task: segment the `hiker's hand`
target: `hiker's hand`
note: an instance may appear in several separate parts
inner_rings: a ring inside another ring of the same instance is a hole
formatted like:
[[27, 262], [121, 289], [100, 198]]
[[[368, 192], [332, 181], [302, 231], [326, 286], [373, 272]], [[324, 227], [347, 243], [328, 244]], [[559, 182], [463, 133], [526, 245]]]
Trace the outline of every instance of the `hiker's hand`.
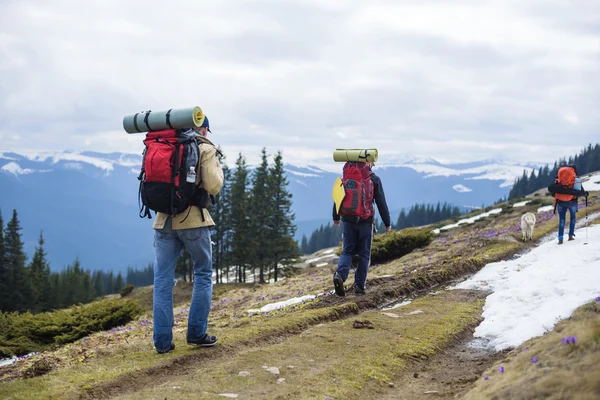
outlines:
[[385, 232], [387, 233], [391, 232], [391, 226], [387, 226], [389, 227], [386, 227]]
[[333, 222], [334, 226], [340, 226], [340, 221], [338, 220], [334, 220]]

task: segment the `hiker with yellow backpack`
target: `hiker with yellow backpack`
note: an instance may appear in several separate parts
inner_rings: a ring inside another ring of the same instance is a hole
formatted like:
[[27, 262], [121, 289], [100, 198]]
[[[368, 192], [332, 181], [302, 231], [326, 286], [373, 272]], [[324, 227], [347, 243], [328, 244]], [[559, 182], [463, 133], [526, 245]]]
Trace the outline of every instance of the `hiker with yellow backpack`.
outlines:
[[581, 179], [577, 176], [577, 169], [575, 165], [568, 165], [559, 168], [557, 176], [552, 184], [548, 186], [548, 190], [554, 197], [554, 213], [558, 212], [559, 217], [558, 240], [559, 245], [563, 244], [564, 231], [566, 222], [566, 214], [569, 210], [570, 218], [568, 240], [571, 241], [575, 239], [576, 214], [578, 210], [578, 197], [585, 196], [587, 208], [587, 198], [589, 194], [583, 187], [581, 183]]

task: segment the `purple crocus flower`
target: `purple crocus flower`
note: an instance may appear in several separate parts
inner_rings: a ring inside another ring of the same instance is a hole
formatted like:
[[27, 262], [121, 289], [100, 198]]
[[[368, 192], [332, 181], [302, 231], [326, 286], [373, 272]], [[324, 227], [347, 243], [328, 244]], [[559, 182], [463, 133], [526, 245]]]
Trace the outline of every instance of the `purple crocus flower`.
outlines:
[[535, 357], [532, 357], [531, 360], [532, 363], [537, 363], [538, 361], [539, 360]]
[[502, 366], [498, 368], [498, 370], [500, 373], [504, 373], [504, 367]]
[[486, 376], [484, 376], [484, 380], [489, 380], [489, 378], [486, 374]]
[[599, 296], [595, 299], [597, 301], [595, 302], [600, 302], [600, 296]]

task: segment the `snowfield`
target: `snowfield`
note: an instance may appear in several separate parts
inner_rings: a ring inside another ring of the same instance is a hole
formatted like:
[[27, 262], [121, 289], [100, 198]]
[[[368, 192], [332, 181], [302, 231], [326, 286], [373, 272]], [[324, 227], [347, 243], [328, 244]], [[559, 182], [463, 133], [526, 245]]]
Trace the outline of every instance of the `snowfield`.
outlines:
[[[483, 312], [484, 321], [475, 329], [474, 337], [484, 339], [487, 345], [497, 350], [501, 350], [517, 346], [531, 338], [542, 335], [552, 329], [558, 321], [569, 317], [576, 308], [600, 296], [600, 225], [588, 227], [588, 236], [586, 240], [586, 228], [576, 229], [576, 241], [567, 241], [560, 246], [551, 238], [518, 259], [493, 263], [489, 264], [469, 279], [457, 285], [452, 289], [464, 289], [489, 290], [494, 292], [487, 297]], [[580, 217], [580, 224], [584, 220]]]

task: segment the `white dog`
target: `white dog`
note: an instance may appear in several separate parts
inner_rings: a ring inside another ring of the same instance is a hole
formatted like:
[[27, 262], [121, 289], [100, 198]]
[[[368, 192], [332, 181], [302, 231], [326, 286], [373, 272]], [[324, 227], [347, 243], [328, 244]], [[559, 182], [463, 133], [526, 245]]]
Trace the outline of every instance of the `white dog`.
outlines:
[[529, 240], [533, 240], [534, 225], [535, 227], [536, 219], [535, 215], [531, 212], [526, 212], [521, 218], [521, 226], [523, 238], [523, 241]]

